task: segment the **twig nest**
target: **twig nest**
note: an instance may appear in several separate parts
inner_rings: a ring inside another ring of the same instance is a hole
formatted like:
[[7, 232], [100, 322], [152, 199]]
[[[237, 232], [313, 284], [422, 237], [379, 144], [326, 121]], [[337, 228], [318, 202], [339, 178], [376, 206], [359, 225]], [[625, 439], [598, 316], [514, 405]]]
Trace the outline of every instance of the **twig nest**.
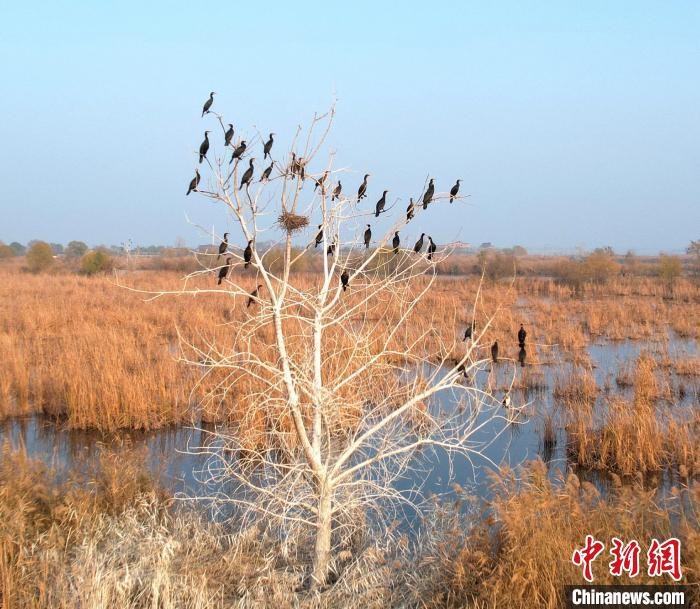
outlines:
[[286, 211], [283, 211], [278, 218], [277, 223], [289, 233], [301, 230], [307, 227], [309, 223], [309, 218], [306, 216], [294, 214]]

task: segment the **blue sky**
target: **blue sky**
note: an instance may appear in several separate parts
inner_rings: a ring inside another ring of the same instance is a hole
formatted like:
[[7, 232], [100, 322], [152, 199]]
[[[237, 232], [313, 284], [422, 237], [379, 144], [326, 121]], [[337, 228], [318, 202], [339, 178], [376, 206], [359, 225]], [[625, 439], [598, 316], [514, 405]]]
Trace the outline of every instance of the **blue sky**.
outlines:
[[201, 198], [184, 196], [206, 120], [198, 115], [210, 89], [218, 92], [215, 106], [241, 130], [276, 131], [282, 144], [297, 125], [338, 97], [337, 119], [330, 143], [338, 152], [338, 162], [358, 172], [342, 180], [354, 192], [366, 169], [373, 173], [367, 201], [372, 205], [385, 187], [404, 199], [419, 190], [427, 172], [436, 176], [439, 189], [448, 189], [458, 176], [471, 202], [425, 215], [414, 229], [431, 233], [438, 243], [455, 239], [536, 248], [611, 245], [622, 251], [678, 250], [700, 236], [700, 2], [650, 2], [638, 1], [351, 3], [124, 2], [4, 3], [0, 13], [0, 141], [0, 241], [83, 239], [90, 243], [172, 243], [181, 236], [190, 244], [206, 241], [184, 219], [224, 228], [226, 219]]

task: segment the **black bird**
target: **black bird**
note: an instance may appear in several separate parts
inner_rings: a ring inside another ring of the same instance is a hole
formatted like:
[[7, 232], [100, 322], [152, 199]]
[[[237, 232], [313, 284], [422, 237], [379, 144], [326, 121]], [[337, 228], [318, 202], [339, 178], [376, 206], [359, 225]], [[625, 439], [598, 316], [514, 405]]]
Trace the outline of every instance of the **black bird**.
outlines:
[[364, 179], [358, 190], [357, 200], [359, 201], [366, 196], [367, 185], [367, 181], [370, 174], [365, 174]]
[[425, 233], [421, 233], [421, 236], [414, 246], [414, 252], [419, 254], [423, 246]]
[[271, 174], [273, 167], [274, 163], [271, 162], [270, 166], [267, 167], [263, 172], [261, 176], [260, 182], [264, 182], [268, 180]]
[[517, 334], [519, 345], [521, 348], [524, 347], [525, 342], [527, 334], [527, 333], [524, 328], [523, 324], [521, 324], [519, 330]]
[[188, 195], [193, 191], [197, 191], [198, 185], [200, 181], [201, 177], [198, 171], [198, 169], [195, 169], [195, 176], [191, 181], [187, 192], [186, 195]]
[[316, 236], [315, 241], [315, 248], [322, 242], [323, 238], [323, 231], [322, 226], [324, 225], [318, 225], [319, 231]]
[[495, 341], [491, 347], [491, 353], [493, 362], [496, 363], [498, 362], [498, 356], [499, 350], [498, 341]]
[[270, 133], [268, 141], [264, 144], [264, 159], [265, 159], [269, 156], [271, 156], [270, 153], [273, 143], [273, 139], [274, 133]]
[[407, 222], [411, 220], [414, 216], [415, 205], [413, 200], [414, 199], [410, 198], [410, 202], [407, 208], [406, 213], [406, 220]]
[[242, 140], [239, 144], [234, 150], [232, 157], [229, 164], [233, 163], [234, 160], [241, 158], [245, 151], [247, 146], [245, 140]]
[[347, 287], [349, 287], [349, 275], [346, 269], [345, 269], [341, 275], [340, 277], [343, 289], [343, 291], [346, 291]]
[[339, 199], [342, 191], [342, 186], [340, 180], [339, 180], [337, 185], [332, 194], [331, 200], [333, 201], [334, 200]]
[[399, 249], [400, 245], [400, 240], [398, 231], [396, 231], [392, 242], [394, 255], [398, 254]]
[[[468, 378], [468, 376], [465, 365], [466, 364], [462, 363], [457, 367], [457, 372], [459, 373], [461, 372], [464, 378]], [[459, 360], [455, 360], [455, 364], [459, 364]]]
[[233, 125], [229, 123], [229, 128], [225, 133], [225, 146], [229, 146], [231, 143], [234, 134], [234, 130]]
[[246, 308], [249, 308], [253, 303], [257, 301], [259, 289], [263, 286], [260, 284], [251, 292], [247, 301]]
[[475, 321], [472, 321], [468, 326], [465, 331], [464, 335], [463, 342], [467, 340], [467, 339], [471, 339], [475, 330]]
[[370, 244], [371, 238], [371, 228], [370, 224], [367, 224], [367, 228], [364, 233], [364, 244], [366, 248], [367, 249], [368, 249]]
[[427, 209], [428, 204], [431, 202], [434, 192], [434, 182], [433, 178], [431, 178], [427, 189], [423, 197], [423, 210]]
[[297, 158], [295, 153], [292, 151], [292, 160], [290, 166], [290, 170], [292, 175], [299, 175], [303, 181], [305, 177], [304, 161], [302, 157]]
[[204, 140], [201, 144], [199, 150], [199, 163], [201, 164], [207, 153], [209, 148], [208, 133], [211, 131], [205, 131], [204, 136]]
[[457, 179], [455, 184], [450, 191], [450, 197], [449, 201], [451, 204], [456, 197], [458, 193], [460, 186], [461, 179]]
[[254, 170], [253, 166], [254, 158], [250, 158], [249, 163], [249, 167], [244, 173], [242, 177], [239, 189], [240, 191], [244, 185], [248, 186], [251, 181], [253, 176]]
[[526, 358], [527, 354], [525, 349], [524, 344], [520, 346], [518, 357], [521, 367], [525, 367]]
[[219, 269], [217, 285], [221, 285], [222, 281], [227, 275], [231, 265], [232, 259], [230, 257], [226, 259], [226, 264]]
[[320, 185], [322, 194], [326, 194], [324, 188], [325, 182], [329, 174], [329, 171], [324, 171], [324, 172], [320, 178], [316, 180], [315, 181], [314, 192]]
[[326, 254], [328, 255], [326, 256], [330, 256], [335, 254], [336, 246], [336, 244], [334, 243], [328, 246]]
[[380, 214], [384, 209], [386, 202], [386, 195], [388, 191], [389, 190], [385, 190], [383, 193], [382, 197], [378, 200], [376, 204], [375, 217], [379, 217]]
[[430, 236], [428, 236], [430, 243], [428, 249], [428, 260], [432, 260], [433, 256], [433, 255], [436, 251], [437, 247]]
[[228, 241], [227, 241], [229, 233], [225, 232], [223, 236], [223, 239], [219, 247], [218, 251], [217, 260], [219, 259], [221, 255], [225, 253], [228, 247]]
[[247, 246], [244, 251], [244, 261], [245, 263], [243, 267], [247, 269], [249, 265], [252, 258], [252, 249], [251, 245], [253, 241], [249, 239]]
[[213, 103], [213, 98], [215, 94], [215, 92], [210, 92], [210, 94], [209, 99], [205, 102], [203, 106], [202, 117], [207, 113], [208, 113]]

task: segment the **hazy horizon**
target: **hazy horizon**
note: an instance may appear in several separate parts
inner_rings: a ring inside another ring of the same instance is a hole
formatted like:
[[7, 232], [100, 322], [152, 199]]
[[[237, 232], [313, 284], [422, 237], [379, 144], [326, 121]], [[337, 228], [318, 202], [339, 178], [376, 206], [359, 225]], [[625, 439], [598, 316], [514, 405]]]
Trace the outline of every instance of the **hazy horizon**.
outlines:
[[189, 246], [209, 241], [184, 219], [223, 232], [229, 226], [222, 212], [198, 196], [185, 197], [203, 130], [215, 127], [214, 117], [199, 117], [209, 91], [217, 91], [214, 107], [242, 133], [276, 131], [278, 159], [295, 129], [338, 98], [336, 123], [328, 145], [337, 151], [337, 164], [354, 172], [342, 178], [345, 191], [354, 193], [366, 170], [373, 173], [365, 205], [372, 206], [385, 187], [404, 202], [419, 191], [427, 174], [435, 176], [438, 190], [446, 191], [460, 177], [469, 203], [437, 206], [406, 233], [430, 232], [438, 243], [461, 241], [559, 251], [610, 245], [618, 252], [680, 252], [700, 234], [700, 5], [688, 1], [665, 5], [649, 2], [521, 5], [515, 2], [406, 4], [394, 11], [375, 2], [333, 7], [322, 3], [249, 5], [209, 2], [204, 9], [180, 2], [144, 5], [128, 1], [113, 7], [73, 1], [70, 6], [36, 3], [3, 7], [2, 84], [0, 133], [5, 144], [1, 153], [0, 240], [6, 242], [39, 239], [56, 242], [171, 244], [180, 236]]

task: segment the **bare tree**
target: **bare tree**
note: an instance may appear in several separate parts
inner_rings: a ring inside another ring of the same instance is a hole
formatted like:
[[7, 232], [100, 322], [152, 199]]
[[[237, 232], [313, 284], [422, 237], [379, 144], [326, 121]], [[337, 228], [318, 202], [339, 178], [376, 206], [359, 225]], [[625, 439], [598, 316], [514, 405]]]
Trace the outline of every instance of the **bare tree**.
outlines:
[[[430, 317], [418, 312], [418, 305], [434, 287], [437, 266], [450, 254], [449, 247], [433, 253], [414, 253], [412, 241], [395, 247], [394, 238], [410, 222], [420, 225], [421, 214], [432, 213], [450, 193], [435, 193], [424, 211], [422, 192], [415, 198], [414, 220], [409, 220], [398, 198], [380, 214], [396, 221], [382, 233], [375, 226], [369, 247], [363, 242], [367, 224], [377, 223], [374, 205], [360, 204], [349, 181], [338, 195], [337, 183], [351, 173], [333, 168], [333, 152], [320, 160], [334, 116], [334, 109], [314, 118], [306, 133], [298, 128], [284, 160], [272, 152], [274, 171], [264, 180], [240, 181], [266, 136], [252, 137], [242, 157], [230, 162], [231, 150], [213, 145], [205, 159], [209, 169], [197, 192], [223, 208], [240, 228], [240, 248], [227, 247], [226, 257], [209, 256], [178, 292], [205, 296], [223, 291], [234, 299], [236, 313], [228, 321], [232, 344], [181, 337], [185, 362], [203, 369], [202, 382], [210, 382], [209, 399], [246, 405], [242, 422], [217, 435], [206, 476], [226, 486], [225, 501], [235, 504], [237, 516], [275, 525], [288, 548], [294, 539], [310, 539], [311, 581], [314, 586], [326, 583], [338, 564], [352, 555], [353, 541], [371, 523], [387, 532], [396, 510], [408, 503], [420, 510], [420, 495], [398, 491], [396, 481], [422, 464], [432, 451], [472, 458], [494, 439], [494, 421], [502, 421], [498, 401], [473, 383], [475, 373], [487, 364], [479, 355], [479, 340], [491, 322], [482, 323], [480, 335], [462, 344], [459, 324], [452, 336], [439, 336]], [[192, 288], [188, 283], [194, 276], [213, 272], [223, 277], [220, 289], [212, 277], [210, 289]], [[310, 263], [319, 269], [314, 273], [296, 272]], [[218, 115], [223, 143], [224, 119]], [[243, 249], [250, 243], [249, 265]]]

